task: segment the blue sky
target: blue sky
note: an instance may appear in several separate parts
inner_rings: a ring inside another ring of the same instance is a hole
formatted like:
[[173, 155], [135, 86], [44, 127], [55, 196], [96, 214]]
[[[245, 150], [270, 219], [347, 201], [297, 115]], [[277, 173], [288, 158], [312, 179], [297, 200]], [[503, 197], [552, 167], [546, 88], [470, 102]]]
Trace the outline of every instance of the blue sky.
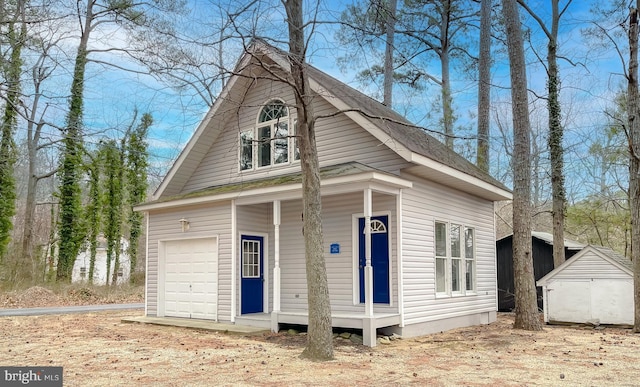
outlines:
[[[90, 64], [87, 72], [85, 121], [87, 128], [115, 133], [130, 124], [133, 109], [153, 114], [155, 124], [148, 138], [153, 163], [160, 173], [167, 170], [191, 136], [208, 108], [204, 101], [191, 93], [179, 93], [148, 76], [123, 72], [116, 69]], [[574, 0], [561, 25], [561, 53], [571, 59], [576, 65], [561, 60], [563, 111], [566, 122], [568, 142], [586, 141], [594, 129], [604, 125], [604, 111], [625, 79], [620, 76], [621, 62], [611, 50], [587, 46], [581, 32], [590, 17], [588, 12], [591, 2]], [[321, 25], [312, 38], [313, 47], [307, 59], [315, 66], [354, 87], [360, 88], [355, 81], [355, 69], [342, 73], [336, 64], [337, 57], [344, 55], [344, 48], [335, 43], [333, 26]], [[432, 85], [419, 95], [406, 95], [398, 88], [395, 99], [398, 103], [397, 110], [419, 124], [428, 127], [434, 126], [437, 118], [428, 118], [427, 113], [439, 90]], [[458, 124], [472, 128], [475, 124], [476, 98], [475, 83], [468, 77], [455, 72], [453, 76], [454, 99], [459, 117]], [[504, 53], [496, 52], [492, 75], [496, 87], [492, 91], [495, 113], [508, 126], [510, 114], [508, 87], [508, 68]], [[205, 22], [215, 22], [220, 12], [214, 5], [225, 6], [221, 0], [191, 0], [194, 10], [187, 28], [203, 27], [203, 35], [207, 36]], [[277, 0], [271, 9], [265, 5], [259, 22], [272, 30], [272, 36], [286, 37], [284, 14]], [[546, 78], [542, 67], [531, 57], [528, 70], [530, 88], [538, 94], [544, 94]], [[337, 18], [346, 0], [322, 2], [319, 19]], [[540, 126], [544, 125], [544, 101], [532, 101], [532, 124]], [[534, 27], [532, 40], [535, 47], [545, 53], [546, 41]], [[534, 9], [544, 17], [548, 0], [528, 1]], [[67, 74], [60, 77], [60, 94], [68, 93]], [[63, 104], [59, 104], [57, 122], [64, 119]], [[494, 154], [494, 160], [505, 160], [504, 155]], [[229, 58], [237, 57], [240, 52], [229, 52]], [[574, 149], [576, 158], [585, 150]], [[122, 61], [120, 57], [111, 57], [115, 61]], [[69, 59], [75, 53], [70, 49]], [[494, 136], [498, 134], [494, 123]], [[527, 17], [521, 9], [522, 17]]]

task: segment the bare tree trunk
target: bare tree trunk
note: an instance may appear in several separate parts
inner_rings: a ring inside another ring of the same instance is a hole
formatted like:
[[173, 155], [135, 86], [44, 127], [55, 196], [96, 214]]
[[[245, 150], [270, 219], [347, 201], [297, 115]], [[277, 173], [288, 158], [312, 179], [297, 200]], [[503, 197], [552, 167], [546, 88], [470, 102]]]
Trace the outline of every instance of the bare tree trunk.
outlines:
[[390, 0], [388, 5], [386, 17], [386, 44], [385, 51], [384, 74], [384, 90], [383, 103], [385, 106], [392, 107], [394, 75], [394, 65], [393, 56], [397, 5], [397, 0]]
[[631, 212], [632, 237], [631, 244], [631, 257], [634, 268], [634, 304], [635, 308], [633, 332], [640, 333], [640, 160], [639, 156], [640, 146], [640, 124], [638, 120], [639, 107], [638, 82], [638, 9], [640, 5], [640, 0], [636, 0], [636, 6], [629, 9], [629, 46], [630, 54], [628, 80], [628, 99], [627, 103], [628, 115], [628, 126], [630, 162], [629, 171], [629, 193]]
[[478, 120], [477, 159], [476, 163], [479, 168], [487, 172], [489, 171], [489, 136], [490, 114], [490, 95], [491, 41], [491, 0], [481, 0], [481, 22], [480, 33], [479, 66], [478, 105]]
[[445, 136], [445, 143], [449, 149], [453, 149], [454, 145], [453, 128], [454, 121], [451, 92], [450, 69], [450, 55], [449, 51], [450, 47], [450, 38], [449, 34], [451, 6], [451, 1], [444, 1], [442, 7], [442, 22], [440, 26], [441, 52], [440, 53], [442, 78], [442, 93], [443, 115], [443, 128]]
[[551, 29], [549, 30], [543, 21], [524, 0], [517, 0], [538, 23], [544, 32], [548, 39], [547, 65], [548, 89], [548, 120], [549, 132], [548, 145], [550, 153], [552, 193], [553, 243], [554, 268], [565, 262], [564, 239], [564, 227], [566, 200], [564, 181], [564, 165], [563, 160], [564, 154], [563, 143], [563, 128], [561, 122], [561, 108], [559, 100], [560, 81], [557, 61], [558, 37], [558, 29], [561, 16], [570, 4], [571, 0], [567, 1], [560, 13], [558, 0], [551, 0], [551, 6], [552, 10]]
[[531, 175], [530, 162], [530, 125], [528, 107], [527, 84], [522, 32], [516, 0], [502, 0], [505, 23], [510, 64], [513, 124], [514, 136], [513, 169], [514, 180], [513, 201], [513, 255], [516, 311], [514, 328], [530, 330], [542, 330], [537, 307], [537, 298], [534, 279], [531, 238], [531, 226], [530, 179]]
[[22, 253], [25, 259], [26, 260], [31, 261], [33, 257], [33, 230], [36, 206], [36, 196], [37, 178], [35, 169], [36, 165], [36, 152], [33, 145], [29, 139], [28, 141], [28, 157], [29, 163], [28, 167], [27, 188], [24, 217], [24, 224], [22, 236]]
[[38, 161], [37, 158], [40, 147], [40, 142], [41, 132], [45, 122], [41, 120], [36, 124], [36, 117], [40, 98], [42, 95], [40, 88], [41, 84], [48, 75], [47, 70], [39, 66], [35, 68], [33, 73], [34, 89], [34, 95], [29, 119], [27, 123], [27, 141], [28, 163], [27, 190], [25, 205], [24, 220], [24, 225], [22, 237], [22, 251], [25, 259], [34, 260], [33, 254], [35, 237], [34, 232], [35, 215], [37, 202], [36, 196], [38, 183], [41, 179], [51, 176], [55, 171], [52, 171], [44, 175], [38, 176], [36, 170]]
[[312, 107], [313, 96], [306, 71], [305, 54], [306, 50], [304, 37], [303, 24], [302, 0], [283, 0], [288, 19], [289, 35], [289, 58], [293, 80], [298, 121], [297, 134], [300, 138], [300, 153], [302, 174], [304, 230], [309, 319], [307, 345], [301, 356], [314, 360], [333, 360], [333, 340], [330, 302], [324, 254], [323, 229], [322, 230], [320, 179], [314, 126], [315, 122]]

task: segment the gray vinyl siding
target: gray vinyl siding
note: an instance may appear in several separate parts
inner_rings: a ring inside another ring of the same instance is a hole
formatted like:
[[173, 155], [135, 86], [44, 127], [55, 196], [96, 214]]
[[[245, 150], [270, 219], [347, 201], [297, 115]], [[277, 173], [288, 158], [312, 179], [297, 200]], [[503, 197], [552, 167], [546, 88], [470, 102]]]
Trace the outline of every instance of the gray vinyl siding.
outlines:
[[[231, 211], [230, 202], [220, 203], [179, 209], [170, 211], [150, 211], [149, 216], [147, 286], [147, 313], [151, 316], [157, 315], [158, 285], [158, 246], [160, 241], [175, 240], [193, 237], [205, 237], [218, 236], [218, 242], [218, 318], [222, 321], [230, 321], [231, 311], [231, 267], [230, 263], [231, 249]], [[183, 233], [179, 221], [182, 218], [188, 219], [190, 223], [188, 232]]]
[[[353, 214], [363, 214], [363, 193], [354, 193], [346, 195], [323, 197], [323, 218], [324, 248], [332, 312], [364, 312], [364, 306], [353, 304], [354, 292], [353, 278], [354, 272], [352, 234]], [[281, 300], [281, 311], [302, 312], [307, 310], [307, 292], [304, 247], [304, 241], [302, 231], [302, 204], [300, 200], [282, 202], [280, 234]], [[389, 213], [391, 253], [390, 259], [392, 274], [392, 309], [397, 310], [397, 272], [396, 247], [395, 198], [391, 196], [374, 194], [373, 199], [373, 211]], [[330, 246], [333, 242], [340, 244], [340, 254], [330, 254]], [[375, 311], [389, 310], [389, 306], [375, 305]]]
[[565, 280], [588, 280], [596, 278], [599, 279], [628, 279], [632, 276], [613, 264], [597, 255], [594, 251], [589, 251], [584, 254], [567, 266], [557, 272], [550, 281]]
[[[494, 217], [494, 208], [492, 202], [468, 195], [433, 182], [423, 181], [414, 178], [414, 187], [403, 191], [403, 262], [403, 290], [404, 317], [405, 325], [496, 310], [496, 289]], [[459, 224], [475, 228], [476, 260], [476, 293], [446, 297], [436, 296], [435, 283], [435, 246], [434, 228], [435, 220]]]
[[[239, 147], [239, 132], [255, 128], [257, 116], [263, 104], [274, 98], [284, 100], [290, 107], [296, 103], [290, 88], [282, 83], [261, 79], [246, 95], [237, 115], [225, 115], [231, 118], [226, 122], [212, 122], [208, 125], [219, 125], [221, 132], [181, 191], [188, 192], [213, 186], [298, 172], [300, 171], [299, 161], [294, 161], [289, 164], [260, 168], [256, 170], [240, 172], [238, 167]], [[320, 166], [331, 165], [356, 161], [392, 173], [398, 173], [400, 169], [408, 165], [403, 159], [345, 115], [341, 114], [334, 117], [318, 119], [315, 127]], [[316, 116], [336, 113], [336, 109], [322, 98], [317, 98], [314, 107]], [[290, 108], [290, 130], [293, 130], [293, 122], [296, 115], [294, 108]]]
[[303, 210], [301, 200], [282, 202], [281, 207], [280, 244], [281, 291], [281, 310], [292, 311], [307, 311], [307, 296], [305, 262], [304, 241], [302, 231], [302, 222], [301, 215]]
[[[400, 169], [410, 165], [397, 154], [344, 114], [341, 114], [331, 118], [323, 118], [318, 120], [315, 127], [319, 161], [321, 166], [351, 162], [358, 162], [380, 170], [399, 174]], [[334, 107], [324, 100], [318, 100], [318, 104], [314, 108], [315, 115], [331, 114], [337, 111]]]

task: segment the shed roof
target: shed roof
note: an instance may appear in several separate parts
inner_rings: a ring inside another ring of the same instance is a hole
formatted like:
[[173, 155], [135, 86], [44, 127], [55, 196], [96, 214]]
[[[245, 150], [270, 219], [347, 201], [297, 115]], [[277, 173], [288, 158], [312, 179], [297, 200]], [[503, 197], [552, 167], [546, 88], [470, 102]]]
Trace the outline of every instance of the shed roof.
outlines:
[[618, 268], [633, 277], [633, 266], [630, 260], [624, 256], [607, 247], [601, 246], [588, 245], [562, 264], [537, 281], [537, 286], [546, 286], [552, 278], [569, 267], [575, 262], [590, 253]]
[[600, 252], [604, 256], [608, 257], [622, 266], [626, 268], [630, 271], [633, 271], [633, 266], [632, 261], [628, 258], [608, 247], [591, 245], [592, 248]]
[[[532, 236], [537, 238], [553, 246], [553, 234], [545, 232], [533, 231]], [[586, 244], [565, 238], [564, 243], [565, 248], [572, 250], [580, 250], [586, 246]]]
[[[548, 244], [553, 245], [553, 234], [545, 232], [537, 231], [532, 231], [532, 237], [543, 241]], [[584, 248], [586, 244], [565, 238], [564, 241], [564, 248], [571, 250], [580, 250]], [[513, 234], [509, 234], [497, 240], [497, 243], [513, 236]]]

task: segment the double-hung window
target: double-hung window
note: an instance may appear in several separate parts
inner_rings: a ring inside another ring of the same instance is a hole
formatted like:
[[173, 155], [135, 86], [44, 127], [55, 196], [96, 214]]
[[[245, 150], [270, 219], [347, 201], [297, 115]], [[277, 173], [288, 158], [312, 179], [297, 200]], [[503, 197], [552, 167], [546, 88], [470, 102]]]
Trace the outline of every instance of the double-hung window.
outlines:
[[439, 295], [463, 295], [475, 291], [475, 234], [474, 229], [460, 224], [436, 221], [435, 226], [435, 251], [436, 293]]
[[240, 146], [239, 167], [241, 171], [250, 170], [264, 167], [288, 164], [292, 160], [298, 160], [299, 156], [293, 134], [290, 130], [290, 115], [287, 107], [281, 100], [271, 100], [261, 108], [255, 128], [240, 132]]

